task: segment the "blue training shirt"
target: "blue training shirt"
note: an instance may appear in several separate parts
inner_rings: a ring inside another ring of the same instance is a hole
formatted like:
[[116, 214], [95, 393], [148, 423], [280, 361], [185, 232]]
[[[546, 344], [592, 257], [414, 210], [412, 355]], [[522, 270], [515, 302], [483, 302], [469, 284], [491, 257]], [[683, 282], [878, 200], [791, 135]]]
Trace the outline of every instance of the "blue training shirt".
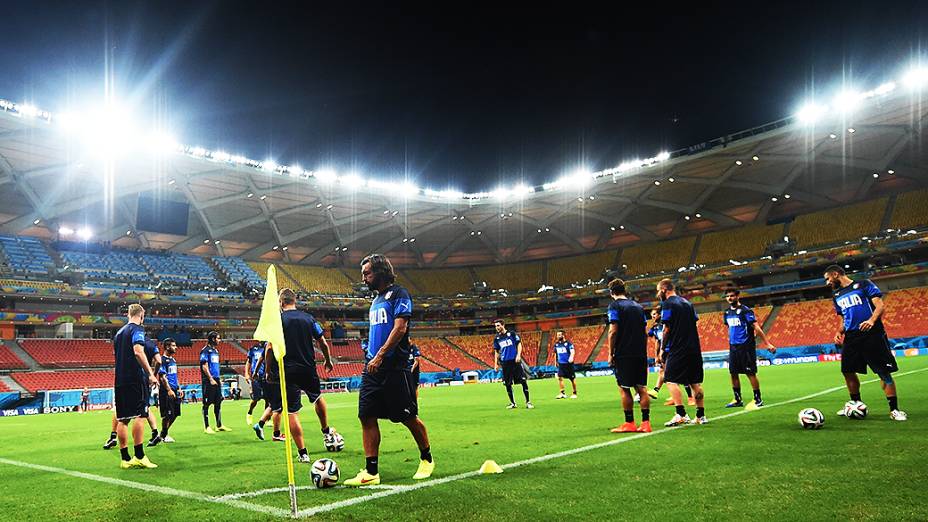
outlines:
[[[843, 316], [845, 332], [859, 330], [861, 323], [869, 319], [875, 309], [872, 298], [877, 297], [883, 298], [879, 288], [869, 280], [865, 279], [851, 284], [834, 292], [833, 300], [836, 312], [839, 316]], [[878, 319], [874, 325], [874, 329], [883, 330], [882, 320]]]
[[115, 385], [145, 383], [145, 371], [135, 358], [134, 345], [145, 345], [144, 329], [139, 325], [132, 323], [126, 323], [116, 334], [113, 341], [115, 361]]
[[411, 370], [415, 362], [415, 358], [422, 356], [418, 346], [414, 345], [410, 345], [410, 351], [409, 355], [407, 368]]
[[[207, 344], [200, 352], [200, 364], [207, 363], [209, 373], [214, 379], [218, 379], [220, 376], [220, 355], [218, 349]], [[208, 381], [204, 375], [202, 375], [202, 369], [201, 371], [201, 380]]]
[[493, 343], [494, 350], [499, 354], [499, 359], [501, 362], [514, 361], [517, 354], [517, 347], [521, 340], [517, 333], [511, 331], [507, 331], [503, 334], [499, 334], [495, 336]]
[[747, 345], [751, 346], [755, 345], [755, 334], [754, 325], [756, 322], [756, 318], [752, 309], [740, 303], [737, 307], [730, 307], [724, 311], [724, 319], [729, 331], [729, 341], [730, 345]]
[[574, 345], [569, 341], [566, 340], [562, 342], [555, 342], [554, 349], [556, 353], [557, 359], [557, 364], [569, 364], [571, 355], [574, 350]]
[[[256, 344], [249, 349], [248, 358], [251, 364], [251, 370], [252, 374], [251, 377], [256, 378], [263, 378], [265, 371], [265, 363], [263, 359], [264, 352], [264, 348], [262, 344]], [[260, 358], [261, 360], [260, 364], [257, 363]]]
[[673, 295], [661, 302], [661, 321], [669, 331], [669, 335], [664, 342], [666, 351], [671, 354], [701, 354], [700, 342], [696, 324], [698, 320], [698, 315], [689, 301], [677, 295]]
[[162, 364], [159, 370], [159, 374], [165, 375], [168, 382], [172, 390], [177, 391], [179, 386], [177, 371], [177, 364], [174, 358], [166, 355], [162, 357]]
[[[410, 319], [413, 306], [411, 297], [407, 290], [399, 285], [393, 284], [373, 300], [369, 312], [369, 323], [370, 327], [366, 357], [369, 360], [376, 356], [386, 342], [394, 326], [395, 319], [404, 317]], [[398, 343], [389, 354], [385, 354], [380, 368], [389, 370], [394, 369], [404, 369], [408, 363], [410, 351], [409, 334], [409, 327], [406, 332]]]
[[607, 321], [611, 324], [616, 324], [618, 331], [618, 335], [614, 345], [610, 346], [613, 359], [626, 358], [647, 358], [647, 334], [646, 330], [647, 318], [643, 308], [635, 301], [625, 298], [620, 298], [613, 301], [607, 309]]
[[658, 343], [658, 347], [660, 347], [660, 344], [663, 338], [663, 325], [657, 322], [651, 326], [647, 333], [648, 336], [654, 338]]

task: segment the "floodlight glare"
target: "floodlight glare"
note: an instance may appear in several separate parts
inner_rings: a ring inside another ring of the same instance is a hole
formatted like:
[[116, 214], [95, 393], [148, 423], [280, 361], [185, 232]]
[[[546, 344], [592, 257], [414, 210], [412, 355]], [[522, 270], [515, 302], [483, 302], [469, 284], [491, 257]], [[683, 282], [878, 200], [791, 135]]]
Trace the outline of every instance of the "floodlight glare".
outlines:
[[73, 234], [74, 234], [74, 230], [69, 227], [65, 226], [61, 226], [58, 230], [59, 235], [64, 236], [69, 236]]
[[93, 236], [93, 232], [90, 228], [86, 227], [83, 227], [77, 231], [77, 235], [82, 239], [86, 241], [87, 240], [91, 239]]
[[862, 97], [860, 93], [854, 90], [846, 90], [839, 93], [835, 98], [832, 105], [836, 110], [844, 114], [850, 113], [854, 111], [859, 107]]
[[903, 78], [903, 83], [910, 89], [916, 90], [924, 88], [928, 83], [928, 67], [914, 67], [908, 71]]
[[827, 110], [827, 106], [818, 105], [813, 102], [811, 102], [804, 105], [796, 114], [796, 116], [802, 124], [814, 124], [826, 114]]
[[338, 177], [336, 172], [332, 169], [325, 168], [313, 172], [313, 176], [321, 183], [328, 184], [334, 182]]

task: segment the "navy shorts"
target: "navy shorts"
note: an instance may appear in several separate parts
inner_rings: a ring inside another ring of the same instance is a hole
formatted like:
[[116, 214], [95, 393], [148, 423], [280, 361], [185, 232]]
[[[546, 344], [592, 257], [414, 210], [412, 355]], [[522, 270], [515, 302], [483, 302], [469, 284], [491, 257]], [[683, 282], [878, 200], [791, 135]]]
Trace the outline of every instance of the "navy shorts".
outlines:
[[[288, 413], [297, 413], [302, 408], [301, 393], [306, 393], [310, 403], [314, 403], [321, 397], [321, 383], [315, 371], [301, 371], [285, 374], [286, 382], [287, 404]], [[273, 412], [283, 412], [283, 403], [280, 391], [280, 383], [267, 382], [263, 389], [264, 395]]]
[[201, 381], [203, 404], [206, 405], [217, 404], [223, 401], [221, 390], [221, 384], [217, 379], [217, 384], [215, 385], [210, 384], [209, 381]]
[[631, 389], [647, 386], [648, 362], [647, 358], [617, 358], [613, 360], [613, 370], [618, 385], [623, 388]]
[[181, 402], [179, 390], [174, 390], [176, 396], [172, 399], [168, 393], [168, 389], [162, 386], [159, 390], [159, 404], [160, 414], [162, 418], [175, 418], [181, 416]]
[[871, 330], [867, 332], [854, 330], [846, 332], [844, 345], [842, 351], [841, 369], [842, 373], [851, 373], [866, 374], [868, 366], [875, 374], [886, 374], [898, 371], [897, 363], [891, 349], [884, 330]]
[[665, 361], [664, 378], [665, 382], [684, 385], [703, 383], [704, 373], [701, 353], [685, 353], [670, 353], [666, 355]]
[[359, 394], [359, 418], [373, 418], [388, 419], [393, 422], [404, 422], [418, 416], [418, 406], [411, 372], [404, 370], [380, 370], [372, 376], [365, 371], [362, 375], [362, 379]]
[[572, 380], [575, 379], [575, 371], [573, 363], [558, 363], [558, 369], [557, 373], [558, 377]]
[[141, 381], [135, 383], [117, 384], [114, 389], [116, 416], [118, 420], [128, 420], [139, 417], [147, 417], [149, 409], [149, 400], [150, 390], [147, 384]]
[[265, 393], [263, 387], [263, 381], [258, 378], [251, 381], [251, 397], [252, 401], [257, 401], [261, 400], [265, 398]]
[[510, 385], [515, 384], [519, 384], [525, 382], [526, 380], [525, 372], [521, 363], [516, 363], [514, 359], [510, 361], [501, 361], [502, 368], [502, 372], [504, 384]]
[[757, 373], [757, 364], [756, 345], [752, 343], [750, 344], [746, 343], [737, 345], [730, 345], [729, 360], [729, 368], [730, 374], [735, 375], [740, 374], [753, 375]]

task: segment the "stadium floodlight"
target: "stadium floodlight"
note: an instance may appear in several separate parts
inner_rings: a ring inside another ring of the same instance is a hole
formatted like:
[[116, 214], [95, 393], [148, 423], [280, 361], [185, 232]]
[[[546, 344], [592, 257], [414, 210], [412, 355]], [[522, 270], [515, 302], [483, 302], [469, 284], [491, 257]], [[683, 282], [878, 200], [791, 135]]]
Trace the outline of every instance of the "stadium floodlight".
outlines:
[[278, 170], [279, 166], [275, 161], [269, 159], [261, 163], [261, 169], [270, 172], [274, 172]]
[[217, 151], [212, 153], [212, 159], [216, 161], [223, 162], [228, 162], [232, 156], [230, 154], [223, 151]]
[[245, 164], [248, 160], [247, 158], [241, 155], [234, 155], [230, 157], [230, 161], [237, 164]]
[[60, 226], [58, 230], [59, 235], [64, 236], [68, 236], [73, 235], [75, 231], [71, 228], [66, 226]]
[[252, 198], [254, 195], [254, 193], [250, 192], [246, 195], [246, 198]]
[[90, 240], [93, 236], [93, 230], [88, 227], [83, 227], [76, 232], [78, 236], [85, 241]]
[[282, 249], [283, 251], [287, 251], [289, 247], [287, 246], [283, 246]]
[[914, 90], [918, 90], [928, 86], [928, 67], [916, 66], [907, 71], [903, 78], [903, 82], [907, 88]]
[[356, 190], [364, 187], [366, 183], [365, 179], [355, 172], [352, 172], [342, 177], [339, 181], [342, 185], [351, 190]]
[[190, 154], [196, 157], [206, 157], [209, 151], [208, 150], [202, 147], [196, 146], [198, 147], [194, 147], [189, 150]]
[[[155, 154], [165, 154], [174, 153], [183, 150], [183, 148], [174, 137], [169, 134], [162, 132], [154, 132], [147, 138], [148, 149]], [[71, 123], [66, 124], [71, 126]]]
[[849, 114], [853, 112], [859, 107], [863, 97], [860, 92], [850, 89], [841, 91], [833, 100], [832, 107], [839, 112], [843, 114]]
[[699, 212], [695, 213], [695, 217], [697, 218], [701, 218], [702, 217], [701, 213], [697, 213]]
[[894, 175], [895, 173], [895, 171], [891, 169], [887, 171], [889, 173], [887, 174]]
[[789, 194], [785, 194], [782, 196], [786, 199], [790, 199], [791, 197], [791, 195]]
[[610, 230], [612, 231], [616, 231], [616, 227], [614, 226], [610, 226]]
[[321, 183], [325, 184], [329, 184], [334, 182], [339, 178], [335, 170], [330, 168], [324, 168], [313, 172], [313, 176]]
[[824, 117], [828, 110], [827, 106], [819, 105], [813, 102], [809, 102], [804, 105], [797, 111], [796, 116], [801, 123], [809, 125], [815, 123], [823, 117]]
[[287, 167], [287, 171], [290, 177], [294, 178], [299, 177], [305, 174], [305, 171], [298, 165], [294, 165]]
[[37, 116], [40, 112], [38, 108], [31, 104], [22, 104], [15, 107], [22, 116], [29, 118], [33, 118]]
[[879, 96], [887, 94], [895, 90], [897, 86], [895, 82], [890, 81], [880, 85], [876, 88], [864, 94], [867, 97]]
[[275, 251], [279, 249], [279, 246], [276, 245], [272, 247], [272, 250], [276, 250]]
[[41, 221], [40, 219], [35, 219], [33, 222], [34, 225], [38, 225]]
[[660, 153], [654, 158], [659, 162], [669, 160], [670, 158], [670, 153], [666, 151], [664, 151]]

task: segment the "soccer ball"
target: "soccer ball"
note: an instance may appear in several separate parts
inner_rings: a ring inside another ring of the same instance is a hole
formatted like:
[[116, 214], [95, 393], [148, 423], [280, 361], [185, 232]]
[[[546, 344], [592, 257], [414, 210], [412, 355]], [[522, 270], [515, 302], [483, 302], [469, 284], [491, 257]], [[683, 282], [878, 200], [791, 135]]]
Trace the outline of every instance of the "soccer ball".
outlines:
[[859, 420], [864, 419], [868, 413], [867, 405], [861, 401], [848, 401], [844, 407], [844, 413], [847, 418]]
[[328, 452], [339, 452], [343, 450], [345, 442], [342, 436], [338, 432], [333, 432], [331, 437], [325, 437], [324, 444]]
[[338, 482], [340, 473], [336, 461], [326, 458], [316, 460], [312, 465], [310, 474], [312, 483], [319, 489], [329, 488], [335, 486]]
[[823, 414], [818, 410], [814, 408], [805, 408], [799, 412], [798, 419], [800, 424], [804, 429], [815, 430], [822, 428], [825, 421]]

